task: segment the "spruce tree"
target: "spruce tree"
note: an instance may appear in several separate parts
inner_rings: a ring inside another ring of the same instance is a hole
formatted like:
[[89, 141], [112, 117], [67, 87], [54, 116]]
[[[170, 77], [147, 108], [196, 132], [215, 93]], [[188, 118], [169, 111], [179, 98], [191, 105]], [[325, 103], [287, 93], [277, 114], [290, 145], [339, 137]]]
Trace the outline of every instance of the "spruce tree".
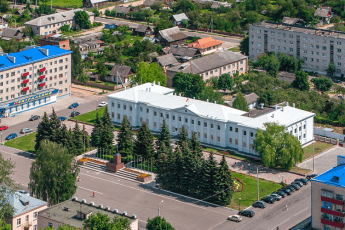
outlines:
[[39, 124], [37, 129], [36, 142], [35, 147], [35, 151], [37, 151], [38, 150], [40, 146], [40, 142], [45, 139], [50, 139], [51, 131], [51, 127], [50, 122], [47, 116], [46, 112], [45, 112], [41, 122]]
[[114, 138], [114, 135], [112, 127], [108, 126], [103, 126], [103, 127], [101, 131], [101, 136], [100, 145], [99, 147], [103, 148], [108, 149], [109, 153], [109, 154], [113, 152], [114, 148], [113, 142]]
[[157, 147], [158, 152], [163, 152], [160, 150], [162, 145], [164, 144], [165, 148], [164, 152], [165, 151], [167, 151], [171, 152], [171, 136], [168, 128], [166, 124], [165, 120], [163, 120], [163, 124], [161, 129], [160, 134], [158, 138]]
[[205, 200], [209, 202], [213, 202], [216, 200], [214, 195], [219, 192], [219, 174], [217, 166], [217, 162], [214, 157], [213, 153], [211, 151], [209, 158], [207, 159], [204, 171], [204, 176], [203, 178], [205, 187], [203, 188], [204, 196], [204, 197], [209, 199]]
[[134, 133], [132, 129], [129, 121], [126, 115], [123, 118], [121, 125], [120, 132], [118, 136], [118, 149], [122, 156], [127, 156], [132, 154], [133, 153], [134, 143], [134, 139], [133, 137]]
[[219, 175], [219, 186], [218, 191], [219, 189], [219, 193], [215, 198], [215, 203], [225, 206], [225, 205], [229, 205], [231, 202], [233, 191], [233, 182], [232, 178], [231, 171], [230, 171], [224, 155], [223, 154], [223, 158], [221, 162], [220, 161], [220, 166], [218, 171]]
[[107, 107], [106, 105], [105, 110], [103, 114], [102, 121], [103, 127], [109, 127], [109, 128], [112, 132], [114, 129], [114, 127], [112, 123], [110, 115], [108, 109], [108, 105]]
[[153, 140], [154, 142], [154, 138], [145, 121], [144, 123], [143, 121], [142, 125], [138, 131], [137, 136], [137, 140], [134, 147], [134, 152], [136, 155], [144, 157], [146, 159], [151, 159], [153, 158], [155, 154]]
[[190, 146], [192, 154], [196, 159], [200, 159], [203, 156], [202, 151], [202, 147], [201, 149], [200, 142], [198, 140], [195, 132], [192, 132], [192, 138], [190, 142]]
[[175, 192], [180, 193], [181, 191], [181, 185], [182, 187], [181, 179], [183, 176], [183, 156], [181, 151], [179, 147], [177, 147], [174, 155], [175, 157], [174, 161], [172, 164], [168, 178], [167, 182], [169, 182], [164, 186], [168, 189]]
[[83, 131], [82, 129], [83, 139], [83, 143], [85, 151], [89, 148], [90, 144], [90, 140], [89, 139], [88, 133], [85, 129], [85, 125], [83, 125]]
[[180, 146], [182, 146], [182, 143], [187, 142], [189, 145], [189, 141], [187, 131], [183, 125], [180, 134], [179, 132], [177, 144]]
[[233, 108], [234, 108], [244, 111], [249, 111], [248, 106], [248, 104], [246, 100], [241, 92], [239, 92], [236, 97], [234, 101], [233, 102]]
[[200, 161], [195, 160], [195, 158], [192, 154], [190, 150], [187, 142], [183, 142], [182, 145], [181, 150], [183, 158], [183, 168], [181, 180], [181, 193], [187, 195], [196, 196], [197, 185], [198, 173], [198, 164]]
[[101, 138], [102, 122], [98, 113], [97, 112], [95, 122], [91, 135], [91, 145], [95, 147], [100, 147], [101, 142]]
[[61, 140], [60, 135], [61, 121], [56, 114], [54, 109], [52, 110], [53, 114], [53, 115], [50, 121], [50, 126], [51, 130], [50, 141], [58, 143], [62, 143], [59, 141]]
[[73, 135], [71, 129], [67, 130], [67, 128], [66, 126], [62, 126], [62, 128], [60, 130], [60, 142], [63, 146], [67, 148], [69, 153], [72, 154], [76, 153], [75, 152], [73, 137]]
[[73, 138], [75, 149], [77, 154], [79, 154], [83, 152], [83, 145], [84, 147], [83, 140], [83, 134], [79, 127], [78, 121], [76, 121], [75, 126], [73, 130]]

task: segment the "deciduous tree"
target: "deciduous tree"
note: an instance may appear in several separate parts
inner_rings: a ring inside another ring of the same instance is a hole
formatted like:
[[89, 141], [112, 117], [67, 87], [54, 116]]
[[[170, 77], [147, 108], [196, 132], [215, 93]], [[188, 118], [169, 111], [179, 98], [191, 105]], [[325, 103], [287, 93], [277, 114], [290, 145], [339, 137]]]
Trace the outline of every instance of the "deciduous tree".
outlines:
[[320, 77], [318, 78], [314, 78], [311, 80], [317, 90], [322, 92], [323, 94], [325, 91], [329, 91], [332, 87], [333, 83], [331, 79], [330, 78]]
[[228, 90], [231, 91], [234, 85], [234, 81], [232, 77], [231, 78], [230, 74], [226, 73], [227, 74], [221, 74], [223, 75], [219, 76], [218, 83], [218, 88], [224, 91]]
[[246, 100], [241, 92], [239, 92], [236, 96], [235, 100], [233, 102], [233, 108], [234, 108], [245, 111], [249, 111], [248, 106], [247, 100]]
[[163, 74], [163, 70], [157, 63], [153, 63], [141, 62], [140, 61], [136, 76], [133, 80], [138, 84], [150, 82], [152, 83], [155, 81], [157, 85], [159, 81], [162, 86], [166, 86], [167, 82], [167, 77]]
[[309, 78], [308, 74], [304, 71], [300, 71], [296, 72], [296, 78], [292, 83], [293, 87], [302, 91], [308, 91], [310, 87], [309, 84]]
[[89, 16], [87, 12], [83, 10], [79, 10], [81, 11], [76, 11], [74, 16], [74, 20], [77, 25], [78, 25], [80, 29], [89, 29], [91, 27], [91, 23], [89, 19]]
[[152, 219], [148, 218], [147, 224], [146, 226], [146, 230], [175, 230], [175, 228], [173, 228], [171, 224], [166, 221], [166, 219], [159, 216], [156, 217]]
[[101, 143], [101, 133], [102, 127], [103, 125], [98, 112], [97, 111], [95, 122], [91, 135], [91, 145], [95, 147], [100, 147]]
[[115, 216], [113, 220], [111, 220], [108, 216], [108, 215], [98, 212], [96, 215], [92, 214], [88, 218], [84, 220], [83, 227], [84, 230], [129, 230], [131, 222], [130, 222], [129, 218], [127, 218], [119, 216]]

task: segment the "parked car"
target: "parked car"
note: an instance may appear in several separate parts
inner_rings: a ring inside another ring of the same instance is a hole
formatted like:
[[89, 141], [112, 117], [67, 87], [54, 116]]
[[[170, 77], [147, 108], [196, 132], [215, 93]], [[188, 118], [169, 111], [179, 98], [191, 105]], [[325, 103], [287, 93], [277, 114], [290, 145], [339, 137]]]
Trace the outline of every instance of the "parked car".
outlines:
[[306, 179], [311, 180], [313, 178], [318, 176], [318, 174], [312, 174], [307, 176], [306, 175]]
[[17, 136], [17, 134], [15, 133], [13, 133], [9, 135], [6, 137], [6, 140], [10, 140], [16, 138]]
[[25, 129], [21, 129], [20, 132], [20, 133], [25, 134], [33, 131], [33, 129], [27, 128], [23, 128]]
[[296, 191], [300, 189], [300, 186], [296, 184], [292, 184], [288, 185], [291, 186], [295, 188], [296, 190]]
[[78, 103], [75, 103], [71, 104], [68, 108], [70, 109], [78, 107], [80, 105]]
[[67, 119], [66, 117], [61, 116], [57, 118], [59, 118], [61, 120], [59, 121], [63, 121]]
[[288, 185], [283, 188], [290, 189], [292, 193], [296, 191], [296, 188], [290, 185]]
[[295, 181], [299, 181], [303, 183], [305, 185], [307, 185], [309, 181], [307, 179], [303, 178], [298, 178], [300, 179], [295, 179]]
[[257, 201], [253, 203], [252, 206], [255, 207], [262, 208], [266, 208], [266, 206], [265, 202], [261, 201]]
[[80, 113], [76, 111], [73, 111], [70, 116], [73, 117], [80, 115]]
[[268, 196], [268, 197], [272, 197], [275, 201], [279, 201], [283, 198], [279, 195], [277, 194], [271, 194], [269, 195]]
[[250, 210], [241, 210], [243, 211], [239, 211], [238, 214], [239, 215], [243, 216], [252, 217], [255, 215], [254, 211]]
[[228, 219], [228, 220], [237, 221], [235, 222], [240, 222], [242, 219], [242, 217], [238, 215], [231, 215], [233, 216], [229, 216]]
[[286, 188], [282, 188], [277, 191], [278, 192], [282, 192], [288, 195], [291, 195], [292, 193], [292, 191], [290, 189]]
[[0, 126], [0, 131], [2, 131], [8, 129], [8, 126]]
[[336, 79], [332, 79], [333, 81], [333, 82], [337, 83], [341, 83], [341, 80]]
[[301, 187], [304, 185], [301, 181], [294, 181], [290, 184], [296, 184]]
[[107, 105], [109, 103], [105, 102], [102, 102], [97, 106], [102, 107], [103, 107]]
[[265, 202], [268, 203], [273, 204], [275, 202], [274, 198], [267, 196], [268, 197], [264, 197], [260, 200]]
[[276, 194], [282, 197], [283, 198], [284, 198], [288, 195], [284, 192], [282, 191], [275, 191], [277, 192], [273, 192], [272, 194]]
[[29, 121], [33, 121], [38, 119], [41, 117], [38, 115], [34, 115], [30, 117], [32, 118], [29, 119]]

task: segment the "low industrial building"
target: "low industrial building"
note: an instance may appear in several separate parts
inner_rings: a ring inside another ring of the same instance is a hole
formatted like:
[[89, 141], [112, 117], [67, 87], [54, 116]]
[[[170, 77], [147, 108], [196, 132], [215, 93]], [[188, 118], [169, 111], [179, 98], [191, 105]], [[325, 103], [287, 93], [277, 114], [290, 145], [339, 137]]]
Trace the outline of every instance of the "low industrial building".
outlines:
[[130, 221], [130, 230], [138, 230], [139, 228], [138, 224], [139, 220], [135, 214], [129, 216], [126, 211], [121, 213], [116, 209], [112, 209], [108, 206], [104, 206], [101, 204], [97, 205], [93, 202], [87, 203], [85, 199], [79, 201], [76, 197], [71, 200], [68, 200], [52, 206], [45, 210], [40, 212], [38, 216], [38, 229], [44, 229], [49, 226], [56, 229], [62, 225], [68, 225], [74, 228], [78, 229], [82, 229], [84, 220], [88, 219], [92, 215], [97, 215], [97, 213], [105, 214], [112, 220], [116, 217], [128, 218]]
[[28, 47], [24, 50], [16, 53], [2, 54], [0, 58], [0, 116], [4, 115], [6, 116], [55, 102], [58, 97], [66, 96], [70, 95], [71, 89], [71, 56], [72, 52], [67, 50], [62, 49], [56, 46], [51, 46], [47, 45], [42, 47], [32, 46], [34, 47]]
[[213, 146], [225, 149], [233, 149], [247, 154], [258, 155], [253, 148], [253, 143], [257, 129], [265, 129], [264, 124], [269, 122], [273, 122], [286, 126], [286, 131], [292, 134], [299, 140], [302, 145], [306, 144], [314, 140], [313, 129], [313, 122], [315, 114], [289, 106], [263, 107], [257, 110], [249, 112], [242, 111], [212, 102], [207, 102], [181, 96], [174, 94], [174, 89], [163, 87], [154, 83], [145, 83], [120, 92], [108, 95], [108, 106], [112, 122], [116, 125], [120, 125], [125, 115], [129, 119], [131, 126], [137, 129], [141, 126], [142, 122], [146, 122], [150, 130], [155, 133], [159, 133], [164, 119], [172, 136], [177, 136], [181, 131], [182, 127], [186, 128], [189, 138], [191, 138], [192, 132], [195, 132], [200, 142], [204, 145]]
[[54, 46], [58, 46], [62, 49], [70, 50], [69, 40], [68, 38], [63, 36], [64, 35], [58, 34], [50, 34], [52, 35], [47, 35], [40, 38], [38, 44], [41, 46], [50, 45]]

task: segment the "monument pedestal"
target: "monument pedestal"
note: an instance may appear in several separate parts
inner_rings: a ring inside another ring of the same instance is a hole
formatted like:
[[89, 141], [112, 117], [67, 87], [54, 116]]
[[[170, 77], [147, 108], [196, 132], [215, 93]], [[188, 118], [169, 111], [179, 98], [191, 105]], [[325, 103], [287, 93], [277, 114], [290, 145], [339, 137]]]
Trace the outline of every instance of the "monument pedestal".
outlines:
[[124, 163], [121, 163], [121, 155], [118, 153], [114, 155], [113, 160], [114, 161], [106, 163], [106, 171], [113, 172], [115, 173], [119, 170], [123, 168], [124, 168]]

